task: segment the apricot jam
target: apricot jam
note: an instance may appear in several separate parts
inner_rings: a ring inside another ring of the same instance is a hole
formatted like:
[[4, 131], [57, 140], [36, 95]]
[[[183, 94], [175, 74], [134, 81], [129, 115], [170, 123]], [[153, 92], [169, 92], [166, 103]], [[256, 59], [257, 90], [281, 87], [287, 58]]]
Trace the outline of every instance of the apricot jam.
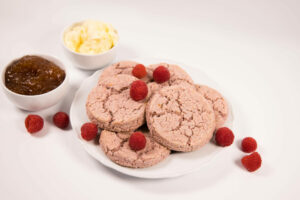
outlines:
[[27, 55], [15, 61], [8, 66], [5, 72], [5, 84], [8, 89], [16, 93], [24, 95], [37, 95], [46, 93], [56, 88], [64, 81], [65, 77], [65, 71], [63, 70], [55, 64], [39, 56], [35, 56]]

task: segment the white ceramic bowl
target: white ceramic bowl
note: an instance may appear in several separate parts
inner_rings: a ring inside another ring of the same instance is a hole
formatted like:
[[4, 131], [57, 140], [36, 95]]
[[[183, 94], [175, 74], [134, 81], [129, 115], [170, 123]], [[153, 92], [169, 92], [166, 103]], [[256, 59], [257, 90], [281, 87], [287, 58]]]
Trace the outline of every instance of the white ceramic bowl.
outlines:
[[67, 31], [75, 25], [78, 24], [82, 23], [84, 21], [79, 22], [76, 22], [71, 25], [66, 27], [63, 31], [60, 37], [61, 42], [65, 53], [66, 55], [72, 62], [75, 66], [81, 69], [90, 70], [100, 69], [109, 64], [115, 59], [119, 42], [120, 38], [118, 41], [111, 49], [105, 52], [98, 54], [93, 55], [78, 53], [69, 49], [69, 48], [65, 46], [64, 39], [64, 35], [66, 31]]
[[62, 69], [64, 70], [66, 75], [64, 81], [56, 88], [46, 93], [38, 95], [24, 95], [16, 93], [8, 89], [5, 85], [5, 72], [7, 68], [11, 63], [19, 58], [16, 59], [11, 62], [2, 70], [1, 77], [1, 85], [3, 89], [4, 92], [10, 101], [16, 105], [18, 107], [24, 110], [32, 111], [36, 111], [44, 109], [50, 107], [60, 101], [62, 98], [67, 92], [69, 84], [68, 79], [69, 79], [67, 70], [65, 66], [61, 61], [56, 58], [52, 56], [36, 54], [34, 54], [34, 55], [41, 57], [50, 61], [54, 63]]

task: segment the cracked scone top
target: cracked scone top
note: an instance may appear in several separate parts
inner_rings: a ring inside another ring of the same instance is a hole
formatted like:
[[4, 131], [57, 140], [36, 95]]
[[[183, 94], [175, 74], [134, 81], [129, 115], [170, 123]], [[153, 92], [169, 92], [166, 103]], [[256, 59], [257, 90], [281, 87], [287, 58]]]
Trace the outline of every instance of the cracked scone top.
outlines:
[[[111, 77], [119, 74], [123, 74], [132, 75], [132, 69], [139, 63], [132, 61], [120, 61], [122, 62], [115, 63], [111, 65], [104, 69], [99, 78], [99, 82], [100, 81], [108, 77]], [[146, 82], [149, 82], [150, 78], [149, 76], [150, 76], [148, 72], [147, 74], [144, 78], [140, 79]], [[147, 68], [146, 69], [147, 71]]]
[[104, 130], [101, 133], [99, 142], [102, 149], [109, 159], [118, 164], [124, 166], [134, 168], [143, 168], [152, 166], [158, 163], [166, 158], [170, 154], [170, 150], [154, 141], [153, 139], [148, 136], [149, 135], [144, 133], [146, 140], [146, 145], [144, 149], [137, 151], [130, 150], [129, 141], [130, 134], [126, 133], [117, 133]]
[[155, 82], [152, 82], [148, 83], [149, 93], [148, 97], [149, 97], [154, 93], [162, 88], [168, 86], [177, 85], [181, 84], [179, 85], [193, 86], [194, 83], [192, 79], [187, 73], [187, 72], [177, 65], [173, 64], [163, 63], [160, 63], [156, 64], [152, 64], [147, 67], [148, 69], [148, 75], [152, 81], [153, 79], [153, 71], [159, 66], [163, 66], [167, 68], [169, 70], [170, 74], [170, 79], [167, 81], [163, 83], [159, 84]]
[[226, 101], [222, 95], [217, 91], [214, 89], [204, 85], [196, 85], [198, 84], [195, 85], [196, 91], [197, 91], [211, 104], [215, 114], [216, 126], [217, 129], [221, 127], [225, 122], [227, 120], [228, 114], [228, 105]]
[[193, 151], [208, 143], [212, 137], [215, 129], [215, 116], [212, 107], [204, 97], [191, 87], [185, 87], [181, 85], [177, 85], [175, 86], [165, 87], [155, 93], [147, 104], [146, 113], [146, 120], [152, 137], [158, 142], [172, 150], [185, 152], [189, 151]]
[[96, 87], [89, 93], [88, 98], [86, 104], [86, 108], [87, 114], [89, 118], [93, 123], [97, 124], [100, 128], [112, 131], [123, 132], [129, 132], [135, 130], [141, 126], [145, 121], [145, 109], [146, 105], [145, 101], [134, 101], [130, 96], [130, 86], [133, 81], [137, 80], [135, 77], [127, 75], [117, 75], [115, 76], [106, 78], [100, 81]]

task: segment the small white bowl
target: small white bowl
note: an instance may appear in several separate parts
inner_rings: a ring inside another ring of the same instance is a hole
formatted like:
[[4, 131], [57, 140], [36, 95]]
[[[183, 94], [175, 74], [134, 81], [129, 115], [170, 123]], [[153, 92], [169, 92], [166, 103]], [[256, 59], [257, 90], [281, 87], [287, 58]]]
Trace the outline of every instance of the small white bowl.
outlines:
[[16, 59], [11, 62], [2, 70], [1, 79], [1, 85], [3, 89], [4, 92], [10, 101], [15, 104], [18, 108], [29, 111], [36, 111], [44, 109], [50, 107], [55, 104], [58, 103], [67, 92], [69, 84], [69, 80], [68, 73], [65, 66], [61, 61], [56, 58], [52, 56], [36, 54], [33, 55], [35, 55], [43, 58], [48, 60], [52, 62], [64, 70], [66, 75], [64, 81], [56, 88], [46, 93], [38, 95], [24, 95], [16, 93], [8, 89], [5, 85], [5, 73], [8, 66], [17, 59]]
[[64, 38], [64, 34], [71, 28], [75, 25], [82, 23], [83, 21], [79, 22], [78, 22], [71, 24], [73, 25], [68, 26], [62, 31], [60, 40], [62, 44], [64, 51], [66, 55], [72, 62], [75, 66], [81, 69], [90, 70], [100, 69], [109, 64], [115, 59], [119, 42], [120, 38], [119, 39], [117, 43], [110, 49], [109, 50], [102, 53], [90, 55], [90, 54], [77, 53], [77, 52], [70, 50], [66, 45], [65, 47]]

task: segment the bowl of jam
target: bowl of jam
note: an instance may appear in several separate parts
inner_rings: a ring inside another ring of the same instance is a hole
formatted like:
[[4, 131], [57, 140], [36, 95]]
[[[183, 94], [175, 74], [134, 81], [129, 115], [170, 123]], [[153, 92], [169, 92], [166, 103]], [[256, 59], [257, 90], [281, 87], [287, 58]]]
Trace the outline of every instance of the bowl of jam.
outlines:
[[11, 101], [19, 108], [30, 111], [36, 111], [47, 108], [55, 104], [62, 99], [63, 96], [67, 93], [68, 85], [68, 75], [64, 64], [55, 57], [46, 55], [27, 55], [14, 60], [5, 67], [2, 72], [2, 76], [1, 84], [5, 93], [9, 99]]

